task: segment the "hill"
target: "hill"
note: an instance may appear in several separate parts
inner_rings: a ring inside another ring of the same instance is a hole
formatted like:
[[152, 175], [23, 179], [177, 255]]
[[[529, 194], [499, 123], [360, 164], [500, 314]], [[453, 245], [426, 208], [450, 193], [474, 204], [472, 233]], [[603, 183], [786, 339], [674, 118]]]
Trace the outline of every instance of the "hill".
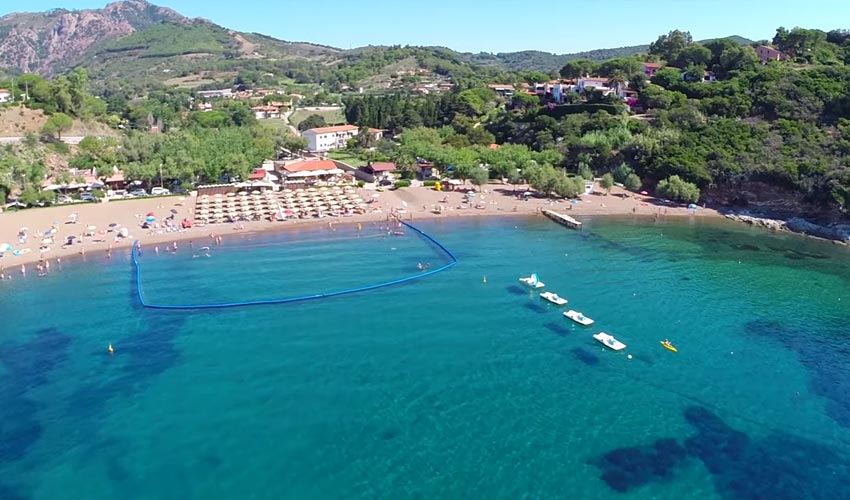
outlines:
[[[508, 71], [549, 71], [558, 69], [567, 61], [573, 59], [602, 60], [647, 52], [648, 44], [565, 54], [532, 51], [492, 54], [461, 53], [442, 47], [369, 46], [348, 50], [303, 42], [288, 42], [260, 34], [236, 32], [202, 19], [190, 19], [172, 10], [151, 4], [144, 0], [126, 0], [109, 4], [103, 9], [72, 11], [61, 9], [40, 13], [15, 13], [0, 18], [0, 74], [32, 72], [51, 77], [79, 66], [85, 67], [91, 79], [102, 84], [121, 80], [140, 87], [156, 82], [185, 87], [216, 86], [240, 80], [250, 84], [276, 84], [283, 78], [299, 83], [323, 83], [334, 89], [346, 85], [375, 90], [398, 88], [398, 79], [405, 76], [405, 85], [416, 85], [420, 68], [444, 78], [496, 78]], [[750, 43], [747, 39], [738, 38], [739, 43]]]
[[[582, 59], [594, 61], [603, 61], [614, 58], [631, 56], [648, 52], [649, 44], [611, 48], [607, 48], [567, 54], [557, 54], [535, 50], [504, 53], [479, 53], [475, 54], [469, 53], [463, 54], [467, 60], [473, 63], [488, 66], [497, 66], [507, 70], [516, 71], [538, 71], [547, 72], [560, 69], [566, 61]], [[732, 40], [742, 45], [750, 45], [753, 41], [737, 35], [723, 37]], [[711, 40], [702, 40], [697, 43], [704, 43]]]
[[73, 11], [58, 9], [42, 13], [13, 13], [0, 18], [0, 69], [10, 69], [19, 72], [37, 72], [48, 76], [62, 72], [76, 65], [80, 56], [95, 46], [122, 38], [136, 31], [150, 27], [162, 22], [184, 23], [189, 20], [171, 9], [156, 6], [141, 0], [128, 0], [109, 4], [104, 9]]

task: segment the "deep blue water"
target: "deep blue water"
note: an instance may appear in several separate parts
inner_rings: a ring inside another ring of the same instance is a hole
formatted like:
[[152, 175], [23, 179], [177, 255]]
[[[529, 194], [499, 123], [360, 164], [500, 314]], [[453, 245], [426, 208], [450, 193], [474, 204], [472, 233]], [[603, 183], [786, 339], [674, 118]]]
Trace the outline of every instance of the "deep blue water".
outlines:
[[[850, 307], [848, 249], [791, 235], [777, 235], [722, 222], [586, 219], [583, 232], [569, 231], [544, 219], [481, 219], [416, 223], [455, 252], [461, 263], [447, 271], [415, 282], [361, 294], [283, 305], [200, 311], [157, 311], [138, 306], [129, 253], [89, 257], [86, 262], [65, 263], [45, 278], [19, 277], [0, 285], [0, 499], [431, 498], [850, 499]], [[272, 299], [355, 287], [417, 274], [419, 262], [436, 267], [447, 262], [437, 249], [409, 231], [397, 238], [372, 226], [304, 229], [276, 234], [233, 236], [208, 253], [183, 241], [175, 254], [145, 248], [141, 259], [143, 291], [148, 302], [179, 304]], [[533, 272], [597, 323], [589, 329], [575, 325], [516, 280]], [[629, 346], [624, 352], [608, 351], [590, 337], [599, 330], [612, 333]], [[658, 344], [668, 337], [680, 350], [672, 354]]]

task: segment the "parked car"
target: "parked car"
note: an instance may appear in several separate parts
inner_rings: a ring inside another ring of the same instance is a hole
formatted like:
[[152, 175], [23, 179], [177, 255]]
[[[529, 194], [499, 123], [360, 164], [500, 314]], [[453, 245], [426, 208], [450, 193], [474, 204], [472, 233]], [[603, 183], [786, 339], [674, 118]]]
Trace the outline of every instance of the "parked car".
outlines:
[[60, 204], [73, 203], [74, 199], [69, 196], [64, 194], [59, 194], [56, 199], [56, 203]]
[[135, 197], [141, 197], [148, 196], [148, 193], [143, 189], [133, 189], [133, 190], [129, 192], [129, 194]]
[[154, 196], [163, 196], [170, 195], [171, 193], [168, 188], [160, 187], [153, 187], [151, 190], [151, 195]]
[[131, 197], [127, 191], [122, 189], [122, 190], [114, 190], [110, 196], [110, 198], [115, 199], [122, 199]]
[[80, 200], [88, 202], [94, 202], [95, 200], [94, 196], [89, 192], [83, 192], [80, 196]]

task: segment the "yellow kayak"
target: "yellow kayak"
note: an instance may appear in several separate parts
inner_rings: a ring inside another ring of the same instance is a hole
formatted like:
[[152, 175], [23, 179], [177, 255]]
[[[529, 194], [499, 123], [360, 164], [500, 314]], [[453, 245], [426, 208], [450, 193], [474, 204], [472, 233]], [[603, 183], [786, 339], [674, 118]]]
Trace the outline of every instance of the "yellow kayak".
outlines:
[[661, 345], [665, 348], [673, 352], [677, 352], [677, 348], [674, 346], [668, 341], [660, 341]]

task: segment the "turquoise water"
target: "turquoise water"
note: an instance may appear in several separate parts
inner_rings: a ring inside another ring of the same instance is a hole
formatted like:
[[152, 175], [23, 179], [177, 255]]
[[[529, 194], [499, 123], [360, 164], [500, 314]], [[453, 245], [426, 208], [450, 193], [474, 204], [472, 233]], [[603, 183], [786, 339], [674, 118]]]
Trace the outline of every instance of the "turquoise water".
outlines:
[[[137, 305], [129, 254], [90, 255], [85, 263], [54, 265], [49, 277], [17, 277], [0, 288], [0, 499], [434, 498], [729, 499], [850, 498], [850, 273], [848, 249], [790, 235], [778, 235], [720, 222], [645, 222], [587, 219], [583, 232], [569, 231], [543, 219], [479, 219], [416, 223], [455, 252], [461, 263], [448, 271], [411, 283], [357, 295], [284, 305], [192, 312], [146, 310]], [[347, 227], [305, 229], [273, 235], [230, 235], [206, 257], [183, 241], [174, 255], [145, 248], [141, 260], [145, 299], [159, 303], [204, 303], [243, 297], [258, 300], [357, 286], [417, 274], [417, 263], [444, 264], [441, 253], [410, 232], [397, 238], [368, 225], [361, 233]], [[597, 323], [588, 330], [573, 324], [516, 280], [532, 272]], [[607, 351], [590, 337], [596, 331], [609, 331], [629, 346], [624, 352]], [[666, 337], [680, 349], [675, 355], [658, 345]]]

